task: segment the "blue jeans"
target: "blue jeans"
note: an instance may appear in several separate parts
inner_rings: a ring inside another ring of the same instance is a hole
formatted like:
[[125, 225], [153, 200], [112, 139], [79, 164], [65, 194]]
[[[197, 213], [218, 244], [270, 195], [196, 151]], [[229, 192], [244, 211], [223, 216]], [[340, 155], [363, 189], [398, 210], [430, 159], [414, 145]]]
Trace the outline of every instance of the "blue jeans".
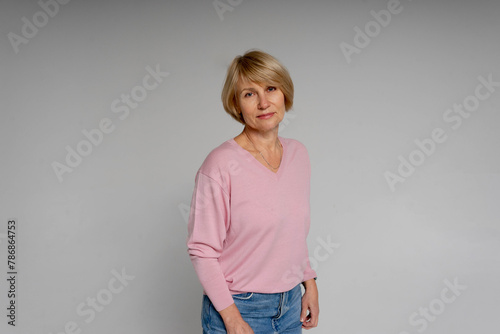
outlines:
[[[288, 292], [268, 294], [256, 293], [246, 293], [233, 295], [233, 299], [244, 320], [247, 322], [256, 334], [297, 334], [302, 333], [302, 324], [300, 320], [302, 292], [300, 284]], [[203, 334], [218, 334], [227, 333], [222, 318], [208, 297], [204, 294], [202, 306], [202, 320]]]

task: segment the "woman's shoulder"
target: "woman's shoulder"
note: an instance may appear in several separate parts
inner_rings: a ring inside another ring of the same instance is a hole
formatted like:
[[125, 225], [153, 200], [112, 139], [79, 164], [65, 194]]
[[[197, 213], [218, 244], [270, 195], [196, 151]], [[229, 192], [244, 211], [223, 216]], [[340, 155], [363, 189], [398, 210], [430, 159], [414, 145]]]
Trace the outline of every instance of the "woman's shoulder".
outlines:
[[200, 168], [200, 172], [210, 176], [215, 174], [220, 175], [224, 171], [231, 171], [234, 167], [237, 162], [237, 147], [235, 147], [236, 143], [233, 139], [231, 139], [224, 142], [220, 145], [213, 149], [207, 156], [202, 164]]
[[307, 149], [305, 145], [303, 143], [296, 139], [279, 137], [279, 138], [282, 143], [286, 145], [286, 149], [289, 151], [298, 151], [302, 152], [307, 153]]
[[233, 141], [233, 139], [231, 139], [224, 142], [210, 151], [210, 152], [207, 156], [204, 162], [204, 164], [217, 164], [223, 162], [229, 158], [234, 156], [235, 149]]

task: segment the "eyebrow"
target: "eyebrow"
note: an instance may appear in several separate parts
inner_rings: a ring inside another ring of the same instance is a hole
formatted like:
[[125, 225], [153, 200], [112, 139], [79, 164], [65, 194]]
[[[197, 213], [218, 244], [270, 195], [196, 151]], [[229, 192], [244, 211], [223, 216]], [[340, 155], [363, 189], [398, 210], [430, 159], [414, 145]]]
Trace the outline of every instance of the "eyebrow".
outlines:
[[248, 87], [250, 88], [245, 88], [241, 89], [240, 93], [239, 91], [240, 94], [246, 90], [253, 91], [257, 91], [253, 88]]

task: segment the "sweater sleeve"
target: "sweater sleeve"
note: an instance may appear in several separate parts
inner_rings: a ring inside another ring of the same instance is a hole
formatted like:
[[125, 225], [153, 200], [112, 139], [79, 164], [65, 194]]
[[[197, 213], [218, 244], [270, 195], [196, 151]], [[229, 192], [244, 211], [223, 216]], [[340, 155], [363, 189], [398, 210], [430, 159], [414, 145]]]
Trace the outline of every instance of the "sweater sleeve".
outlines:
[[229, 306], [234, 302], [218, 260], [222, 252], [227, 230], [229, 226], [230, 208], [230, 201], [229, 196], [220, 185], [217, 181], [201, 172], [198, 171], [195, 182], [195, 188], [193, 194], [188, 225], [188, 236], [187, 245], [189, 255], [202, 286], [205, 292], [218, 311], [222, 310]]
[[307, 281], [314, 278], [315, 279], [317, 278], [317, 274], [316, 273], [311, 267], [309, 261], [307, 261], [307, 264], [305, 269], [304, 269], [302, 281], [303, 282]]
[[[308, 183], [308, 200], [307, 204], [309, 208], [308, 211], [309, 211], [309, 215], [307, 223], [307, 234], [309, 233], [310, 221], [310, 185], [311, 171], [311, 167], [309, 155], [307, 150], [305, 146], [301, 144], [305, 156], [306, 157], [302, 160], [307, 162], [307, 172], [309, 180]], [[312, 269], [310, 264], [308, 251], [306, 245], [306, 250], [307, 258], [306, 265], [304, 269], [302, 282], [303, 281], [304, 282], [311, 279], [316, 279], [317, 277], [316, 271]]]
[[[307, 256], [304, 262], [303, 274], [302, 278], [302, 282], [304, 282], [311, 279], [316, 279], [317, 277], [315, 270], [313, 270], [310, 264], [309, 258], [309, 253], [307, 249], [307, 244], [306, 246], [306, 256]], [[309, 231], [310, 221], [308, 219], [307, 226], [307, 234]]]

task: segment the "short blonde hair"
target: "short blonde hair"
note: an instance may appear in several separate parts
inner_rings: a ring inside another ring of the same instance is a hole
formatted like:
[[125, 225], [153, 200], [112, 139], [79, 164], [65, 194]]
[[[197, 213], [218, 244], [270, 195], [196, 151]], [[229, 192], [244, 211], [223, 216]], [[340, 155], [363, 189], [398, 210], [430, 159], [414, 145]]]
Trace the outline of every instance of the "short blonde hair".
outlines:
[[221, 96], [224, 109], [228, 114], [240, 123], [246, 124], [239, 110], [236, 88], [239, 79], [243, 78], [259, 84], [269, 84], [277, 87], [283, 92], [285, 101], [285, 110], [287, 111], [292, 108], [293, 104], [294, 88], [292, 80], [287, 69], [274, 57], [264, 52], [257, 50], [252, 50], [247, 52], [242, 56], [236, 56], [228, 68], [226, 77]]

